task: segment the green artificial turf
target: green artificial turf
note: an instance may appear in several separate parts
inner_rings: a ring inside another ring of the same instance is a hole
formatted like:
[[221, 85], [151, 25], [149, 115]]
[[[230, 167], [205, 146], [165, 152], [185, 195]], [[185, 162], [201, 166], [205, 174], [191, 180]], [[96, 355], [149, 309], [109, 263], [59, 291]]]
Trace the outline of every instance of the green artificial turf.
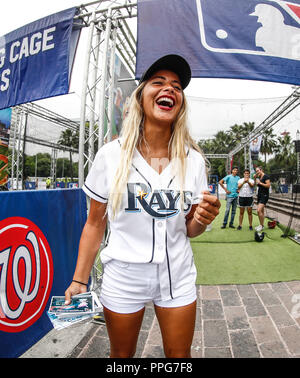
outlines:
[[[224, 284], [242, 284], [285, 281], [300, 280], [300, 246], [296, 243], [288, 238], [281, 238], [282, 232], [277, 226], [275, 229], [267, 229], [267, 218], [265, 221], [265, 230], [266, 234], [263, 242], [259, 243], [254, 240], [254, 231], [249, 231], [248, 217], [245, 213], [242, 230], [226, 228], [221, 230], [225, 208], [225, 201], [221, 201], [222, 205], [220, 213], [213, 223], [211, 231], [207, 231], [203, 234], [196, 238], [190, 240], [194, 254], [194, 258], [198, 273], [197, 278], [197, 284], [213, 285]], [[257, 215], [253, 215], [253, 228], [259, 224]], [[237, 209], [235, 220], [235, 226], [238, 226], [239, 209]]]

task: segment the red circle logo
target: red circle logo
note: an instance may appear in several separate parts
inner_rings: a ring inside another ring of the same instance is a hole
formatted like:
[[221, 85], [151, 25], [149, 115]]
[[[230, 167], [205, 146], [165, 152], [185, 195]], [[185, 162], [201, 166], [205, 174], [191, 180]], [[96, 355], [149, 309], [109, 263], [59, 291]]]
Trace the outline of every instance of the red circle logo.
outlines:
[[26, 218], [18, 217], [12, 217], [4, 220], [0, 221], [0, 330], [6, 332], [20, 332], [28, 328], [39, 319], [44, 310], [50, 294], [53, 280], [53, 264], [51, 251], [48, 242], [41, 230], [32, 222]]

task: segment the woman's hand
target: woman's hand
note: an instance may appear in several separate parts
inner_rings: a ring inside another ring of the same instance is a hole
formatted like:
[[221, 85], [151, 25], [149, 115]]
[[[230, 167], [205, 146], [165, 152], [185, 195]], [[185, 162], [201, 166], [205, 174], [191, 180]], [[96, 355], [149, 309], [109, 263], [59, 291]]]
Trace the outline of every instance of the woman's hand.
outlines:
[[81, 284], [73, 281], [66, 291], [65, 292], [65, 305], [67, 305], [71, 303], [71, 297], [75, 295], [87, 292], [87, 285]]
[[199, 235], [205, 231], [207, 225], [211, 223], [219, 213], [219, 209], [221, 204], [218, 198], [205, 191], [201, 200], [198, 205], [193, 205], [191, 210], [187, 217], [187, 236], [191, 238], [195, 237]]
[[[87, 285], [85, 285], [89, 278], [94, 262], [102, 241], [106, 226], [106, 204], [98, 202], [92, 199], [91, 200], [89, 214], [81, 235], [79, 246], [79, 250], [75, 272], [73, 277], [75, 281], [72, 282], [65, 292], [66, 304], [69, 304], [71, 300], [71, 296], [87, 292]], [[75, 282], [77, 278], [79, 282]]]
[[221, 206], [221, 204], [217, 197], [212, 195], [208, 192], [204, 192], [202, 201], [198, 204], [196, 208], [193, 216], [195, 221], [198, 223], [206, 226], [210, 224], [215, 218], [219, 213], [219, 209]]

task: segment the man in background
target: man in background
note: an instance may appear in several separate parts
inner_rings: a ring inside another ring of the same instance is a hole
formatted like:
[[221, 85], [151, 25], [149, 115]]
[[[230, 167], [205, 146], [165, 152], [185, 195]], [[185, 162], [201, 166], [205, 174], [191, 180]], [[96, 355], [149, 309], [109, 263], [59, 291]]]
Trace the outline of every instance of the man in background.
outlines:
[[51, 183], [51, 179], [48, 177], [46, 180], [46, 189], [50, 189]]
[[[238, 194], [238, 182], [240, 178], [237, 174], [238, 173], [238, 169], [237, 167], [233, 167], [230, 175], [228, 175], [219, 181], [220, 186], [225, 190], [226, 194], [226, 208], [223, 222], [222, 229], [226, 228], [227, 223], [228, 221], [230, 209], [231, 209], [231, 216], [229, 226], [231, 228], [235, 228], [233, 224], [236, 211]], [[223, 185], [226, 184], [226, 187]]]

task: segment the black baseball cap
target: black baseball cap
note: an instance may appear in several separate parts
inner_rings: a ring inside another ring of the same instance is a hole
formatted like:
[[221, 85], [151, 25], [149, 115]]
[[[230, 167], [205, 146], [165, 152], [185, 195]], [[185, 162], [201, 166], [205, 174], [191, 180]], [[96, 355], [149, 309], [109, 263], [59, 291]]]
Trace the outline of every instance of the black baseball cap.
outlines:
[[182, 57], [178, 55], [170, 54], [172, 55], [167, 55], [160, 58], [156, 61], [147, 69], [139, 80], [139, 84], [147, 80], [156, 72], [164, 69], [169, 70], [176, 73], [179, 78], [181, 83], [182, 89], [185, 89], [188, 85], [191, 79], [191, 70], [189, 65], [187, 61]]

